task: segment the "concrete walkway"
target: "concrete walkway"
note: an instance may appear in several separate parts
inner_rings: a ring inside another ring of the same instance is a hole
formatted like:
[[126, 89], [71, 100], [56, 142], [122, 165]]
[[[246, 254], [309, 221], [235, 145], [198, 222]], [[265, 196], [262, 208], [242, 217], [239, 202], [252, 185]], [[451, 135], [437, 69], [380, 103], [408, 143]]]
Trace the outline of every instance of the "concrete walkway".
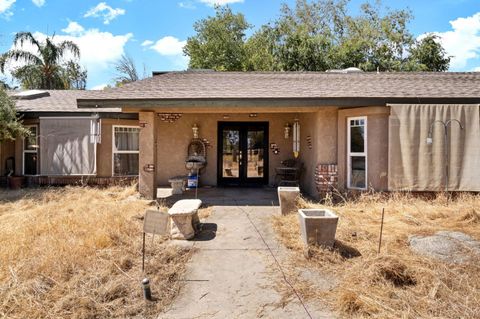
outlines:
[[[178, 296], [166, 313], [162, 314], [159, 318], [271, 318], [333, 318], [332, 314], [318, 305], [306, 304], [309, 313], [285, 282], [281, 271], [272, 254], [280, 261], [286, 257], [286, 251], [275, 239], [270, 222], [271, 215], [278, 212], [278, 207], [266, 206], [237, 206], [215, 206], [212, 213], [205, 223], [203, 232], [198, 241], [188, 242], [198, 249], [187, 266], [185, 284]], [[292, 297], [282, 298], [282, 290]]]

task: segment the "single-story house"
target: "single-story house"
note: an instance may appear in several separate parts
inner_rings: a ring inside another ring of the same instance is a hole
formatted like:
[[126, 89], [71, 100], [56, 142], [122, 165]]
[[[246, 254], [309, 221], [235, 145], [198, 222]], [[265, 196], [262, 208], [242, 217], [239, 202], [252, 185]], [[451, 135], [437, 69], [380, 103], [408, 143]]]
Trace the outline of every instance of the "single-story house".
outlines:
[[[89, 92], [76, 90], [31, 90], [19, 92], [10, 92], [11, 97], [15, 100], [17, 108], [23, 119], [23, 123], [30, 131], [32, 135], [28, 138], [19, 138], [15, 141], [0, 143], [0, 173], [2, 184], [6, 184], [6, 175], [25, 176], [26, 184], [66, 184], [82, 182], [93, 184], [105, 184], [127, 179], [138, 178], [138, 115], [131, 113], [122, 113], [120, 108], [107, 109], [77, 108], [77, 99], [85, 96]], [[127, 145], [133, 149], [126, 156], [122, 146]], [[134, 143], [135, 138], [131, 138], [130, 134], [137, 134], [137, 144]]]
[[[170, 178], [176, 175], [186, 175], [185, 162], [192, 139], [202, 141], [206, 147], [206, 167], [201, 171], [200, 184], [216, 186], [229, 185], [240, 186], [273, 185], [283, 161], [296, 157], [302, 163], [301, 186], [305, 192], [315, 196], [332, 188], [359, 190], [375, 189], [381, 191], [393, 190], [434, 191], [443, 190], [447, 181], [449, 190], [468, 191], [480, 191], [480, 92], [480, 73], [368, 73], [346, 70], [339, 72], [218, 72], [217, 71], [157, 72], [150, 78], [105, 91], [89, 92], [77, 98], [79, 109], [107, 110], [119, 107], [123, 113], [139, 115], [139, 189], [144, 196], [155, 198], [158, 185], [167, 185]], [[446, 136], [443, 123], [454, 119], [448, 124]]]
[[[157, 187], [167, 185], [172, 177], [187, 174], [185, 162], [187, 158], [205, 155], [206, 165], [200, 172], [200, 184], [214, 186], [240, 186], [275, 185], [282, 174], [284, 161], [295, 158], [303, 191], [317, 197], [331, 189], [434, 191], [443, 190], [448, 180], [448, 189], [459, 191], [480, 191], [480, 94], [480, 73], [369, 73], [344, 71], [338, 72], [219, 72], [202, 70], [178, 72], [156, 72], [152, 77], [116, 88], [100, 91], [47, 91], [48, 96], [18, 99], [17, 104], [25, 119], [25, 124], [36, 126], [38, 139], [32, 143], [19, 139], [2, 158], [15, 156], [15, 174], [47, 176], [88, 176], [113, 179], [138, 174], [140, 193], [149, 198], [156, 197]], [[82, 136], [81, 142], [72, 142], [72, 137]]]

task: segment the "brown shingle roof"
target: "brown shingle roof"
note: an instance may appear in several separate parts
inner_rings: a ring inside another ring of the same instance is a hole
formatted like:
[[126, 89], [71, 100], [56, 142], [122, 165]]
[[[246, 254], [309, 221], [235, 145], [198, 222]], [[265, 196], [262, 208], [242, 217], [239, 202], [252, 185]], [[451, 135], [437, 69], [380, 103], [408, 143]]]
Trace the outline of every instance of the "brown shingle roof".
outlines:
[[120, 88], [116, 88], [103, 91], [91, 91], [79, 99], [80, 104], [88, 105], [88, 101], [147, 100], [239, 99], [327, 99], [352, 98], [480, 98], [480, 73], [393, 73], [354, 73], [346, 74], [319, 72], [201, 72], [185, 71], [166, 73], [125, 85]]
[[[121, 112], [121, 109], [105, 109], [85, 108], [79, 109], [77, 106], [77, 98], [82, 98], [88, 96], [89, 91], [73, 90], [46, 90], [48, 95], [30, 99], [14, 99], [19, 112], [96, 112]], [[8, 95], [15, 96], [16, 92], [10, 92]]]

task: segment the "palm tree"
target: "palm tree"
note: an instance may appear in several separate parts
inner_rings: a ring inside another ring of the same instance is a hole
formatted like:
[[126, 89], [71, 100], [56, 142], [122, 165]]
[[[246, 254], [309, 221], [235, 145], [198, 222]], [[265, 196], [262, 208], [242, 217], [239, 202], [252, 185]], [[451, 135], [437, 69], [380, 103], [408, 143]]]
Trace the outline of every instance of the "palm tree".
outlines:
[[[70, 73], [65, 70], [68, 63], [75, 62], [69, 61], [65, 64], [64, 59], [68, 53], [72, 54], [74, 59], [79, 59], [80, 55], [79, 47], [73, 41], [63, 41], [57, 44], [53, 42], [54, 36], [46, 38], [44, 42], [40, 42], [29, 32], [20, 32], [15, 35], [14, 42], [14, 48], [6, 52], [0, 56], [0, 71], [4, 73], [7, 62], [23, 62], [24, 65], [15, 69], [12, 74], [22, 85], [26, 89], [68, 89], [72, 88], [72, 81], [79, 79], [66, 79], [65, 76]], [[24, 42], [34, 47], [35, 53], [23, 49]], [[80, 72], [80, 75], [86, 79], [86, 72]]]

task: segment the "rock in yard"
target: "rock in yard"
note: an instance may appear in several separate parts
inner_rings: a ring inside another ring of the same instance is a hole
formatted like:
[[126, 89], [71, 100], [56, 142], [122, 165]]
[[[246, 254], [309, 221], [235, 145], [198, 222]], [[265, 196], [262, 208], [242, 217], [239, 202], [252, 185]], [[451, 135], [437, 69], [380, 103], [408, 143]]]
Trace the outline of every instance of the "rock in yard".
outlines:
[[469, 261], [473, 258], [480, 258], [480, 242], [461, 232], [444, 231], [440, 231], [432, 236], [409, 236], [409, 243], [412, 250], [418, 254], [434, 258], [453, 263], [464, 263]]

